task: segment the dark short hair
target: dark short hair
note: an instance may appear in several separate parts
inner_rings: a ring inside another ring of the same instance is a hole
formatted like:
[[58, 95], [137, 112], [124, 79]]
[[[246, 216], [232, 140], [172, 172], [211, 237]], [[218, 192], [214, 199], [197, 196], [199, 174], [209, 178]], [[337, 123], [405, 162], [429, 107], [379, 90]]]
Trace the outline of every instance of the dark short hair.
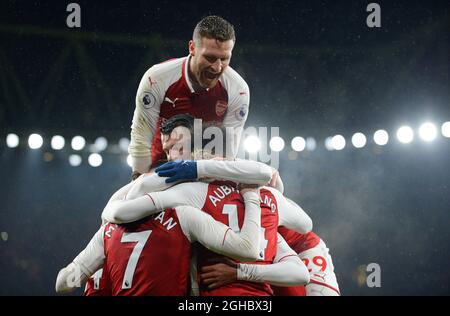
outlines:
[[179, 126], [182, 126], [187, 127], [193, 134], [194, 124], [194, 118], [192, 115], [188, 114], [179, 114], [174, 116], [173, 116], [162, 123], [160, 129], [161, 133], [167, 135], [171, 133], [173, 129], [174, 129]]
[[204, 18], [197, 24], [194, 30], [193, 35], [194, 40], [200, 39], [204, 37], [209, 38], [216, 39], [223, 42], [230, 40], [236, 41], [235, 34], [233, 25], [226, 20], [219, 16], [212, 15]]
[[215, 139], [219, 135], [213, 134], [211, 139], [205, 138], [203, 137], [203, 133], [209, 128], [213, 127], [217, 128], [217, 130], [222, 136], [222, 152], [216, 152], [216, 148], [209, 154], [214, 155], [219, 155], [223, 157], [226, 157], [227, 150], [229, 145], [228, 140], [234, 138], [230, 135], [228, 135], [226, 128], [222, 127], [220, 123], [215, 121], [209, 122], [202, 122], [201, 137], [201, 148], [195, 148], [194, 143], [195, 138], [194, 131], [194, 122], [195, 118], [189, 114], [178, 114], [168, 119], [162, 123], [160, 129], [161, 133], [167, 135], [171, 133], [176, 127], [181, 126], [188, 128], [190, 132], [191, 138], [191, 152], [194, 152], [195, 150], [199, 150], [203, 151], [208, 144]]

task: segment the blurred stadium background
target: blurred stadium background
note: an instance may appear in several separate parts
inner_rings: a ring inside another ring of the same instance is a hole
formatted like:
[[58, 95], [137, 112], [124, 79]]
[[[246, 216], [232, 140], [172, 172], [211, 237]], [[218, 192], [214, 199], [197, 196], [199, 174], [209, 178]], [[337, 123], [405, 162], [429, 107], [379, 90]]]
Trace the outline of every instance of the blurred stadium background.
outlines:
[[[67, 1], [2, 1], [0, 5], [0, 123], [1, 129], [0, 284], [0, 295], [53, 295], [56, 275], [87, 243], [98, 227], [100, 213], [111, 193], [129, 180], [131, 170], [127, 163], [126, 145], [129, 134], [136, 90], [141, 76], [151, 65], [169, 58], [187, 56], [187, 42], [197, 21], [207, 14], [220, 14], [236, 26], [237, 40], [231, 65], [243, 75], [251, 89], [250, 115], [246, 126], [279, 126], [281, 140], [272, 142], [280, 148], [280, 169], [288, 196], [304, 207], [314, 220], [316, 231], [330, 247], [342, 295], [450, 295], [450, 228], [450, 159], [449, 122], [450, 118], [449, 67], [449, 1], [378, 1], [382, 10], [381, 29], [370, 29], [365, 25], [367, 1], [319, 1], [206, 2], [134, 1], [77, 1], [81, 7], [81, 29], [70, 29], [65, 25]], [[369, 288], [366, 284], [366, 265], [377, 262], [381, 267], [381, 288]], [[385, 145], [376, 144], [373, 132], [384, 129], [390, 137]], [[396, 135], [400, 126], [411, 126], [413, 139], [405, 132]], [[61, 150], [61, 139], [52, 141], [54, 135], [61, 135], [66, 144]], [[364, 134], [366, 141], [361, 136], [352, 143], [352, 135], [358, 132]], [[299, 135], [300, 139], [291, 148], [291, 140]], [[78, 135], [85, 139], [80, 142], [71, 140]], [[435, 125], [421, 128], [426, 121]]]

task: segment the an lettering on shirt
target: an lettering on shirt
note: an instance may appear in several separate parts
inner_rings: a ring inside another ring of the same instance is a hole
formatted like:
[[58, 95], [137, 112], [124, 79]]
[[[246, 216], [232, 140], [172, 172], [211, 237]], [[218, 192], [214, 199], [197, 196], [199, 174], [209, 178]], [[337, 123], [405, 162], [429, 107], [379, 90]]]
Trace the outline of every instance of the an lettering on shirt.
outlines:
[[168, 231], [170, 230], [177, 225], [177, 223], [174, 219], [173, 217], [169, 217], [168, 219], [164, 220], [165, 213], [167, 212], [163, 211], [162, 211], [153, 219], [159, 221]]

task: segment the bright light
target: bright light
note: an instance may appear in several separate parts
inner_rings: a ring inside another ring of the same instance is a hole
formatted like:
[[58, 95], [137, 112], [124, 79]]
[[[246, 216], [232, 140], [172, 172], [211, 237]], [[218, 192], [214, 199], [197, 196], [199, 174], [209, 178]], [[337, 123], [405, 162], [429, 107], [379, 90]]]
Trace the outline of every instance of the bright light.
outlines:
[[332, 142], [332, 137], [327, 137], [325, 140], [324, 145], [325, 143], [325, 148], [330, 151], [334, 150], [334, 148]]
[[306, 140], [306, 149], [309, 151], [313, 151], [315, 150], [317, 145], [315, 139], [311, 137], [308, 137]]
[[14, 148], [18, 146], [19, 144], [19, 139], [18, 135], [14, 134], [8, 134], [6, 138], [6, 142], [8, 147], [10, 148]]
[[261, 143], [260, 139], [256, 136], [252, 136], [254, 135], [247, 137], [244, 142], [244, 147], [247, 152], [251, 153], [255, 153], [259, 151], [261, 147]]
[[419, 129], [419, 134], [420, 136], [423, 140], [428, 142], [432, 141], [436, 138], [437, 134], [437, 129], [435, 125], [432, 123], [428, 122], [423, 124], [422, 124]]
[[378, 145], [383, 146], [387, 144], [389, 140], [389, 136], [387, 132], [384, 130], [377, 130], [374, 134], [374, 142]]
[[294, 137], [291, 142], [291, 146], [293, 150], [299, 152], [304, 150], [306, 146], [306, 142], [304, 138], [299, 136], [295, 137]]
[[275, 136], [270, 140], [269, 145], [272, 151], [278, 152], [282, 151], [285, 145], [285, 144], [284, 140], [280, 137], [279, 136]]
[[84, 138], [81, 136], [75, 136], [74, 138], [73, 136], [71, 143], [72, 149], [77, 151], [82, 150], [85, 146], [86, 142]]
[[443, 124], [441, 128], [442, 135], [445, 137], [450, 138], [450, 122], [447, 122], [443, 123]]
[[8, 239], [8, 233], [6, 232], [1, 232], [1, 233], [0, 235], [2, 240], [6, 242]]
[[397, 137], [400, 142], [406, 144], [412, 142], [412, 141], [414, 138], [414, 133], [410, 126], [403, 126], [399, 128], [397, 132]]
[[51, 145], [52, 149], [57, 150], [61, 150], [65, 145], [65, 140], [62, 136], [58, 135], [54, 136], [53, 136], [51, 140]]
[[33, 149], [39, 149], [43, 144], [43, 137], [38, 134], [31, 134], [28, 139], [28, 143], [30, 148]]
[[119, 145], [120, 149], [124, 152], [127, 152], [128, 150], [129, 145], [130, 141], [129, 139], [124, 137], [119, 140]]
[[128, 166], [132, 167], [132, 159], [131, 155], [128, 155], [126, 160], [128, 165]]
[[364, 134], [360, 133], [355, 133], [352, 137], [352, 143], [355, 148], [361, 148], [365, 146], [367, 142], [366, 136]]
[[99, 152], [103, 151], [107, 148], [108, 144], [107, 139], [104, 137], [98, 137], [95, 141], [94, 145], [95, 149]]
[[331, 141], [332, 145], [335, 150], [341, 150], [345, 148], [346, 143], [345, 138], [341, 135], [337, 135], [333, 136]]
[[69, 156], [69, 164], [74, 167], [76, 167], [80, 165], [82, 161], [82, 160], [81, 156], [74, 154]]
[[88, 163], [93, 167], [97, 167], [101, 165], [102, 163], [102, 159], [101, 155], [100, 155], [96, 153], [93, 153], [89, 155], [88, 159]]

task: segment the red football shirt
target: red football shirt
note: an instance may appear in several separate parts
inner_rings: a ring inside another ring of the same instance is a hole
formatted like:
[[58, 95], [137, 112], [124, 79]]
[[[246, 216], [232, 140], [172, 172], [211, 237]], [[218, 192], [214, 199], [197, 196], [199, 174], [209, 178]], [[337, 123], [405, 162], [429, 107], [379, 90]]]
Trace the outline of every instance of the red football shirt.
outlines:
[[[190, 114], [197, 118], [201, 118], [206, 123], [215, 122], [219, 124], [223, 122], [228, 105], [228, 93], [220, 81], [212, 88], [198, 92], [192, 92], [187, 83], [186, 72], [182, 70], [182, 75], [180, 79], [170, 85], [165, 93], [164, 100], [161, 104], [160, 109], [160, 117], [158, 121], [156, 130], [152, 144], [152, 166], [154, 167], [160, 160], [164, 160], [166, 157], [162, 149], [160, 126], [163, 121], [178, 114]], [[186, 69], [187, 57], [183, 62], [182, 69]]]
[[112, 295], [139, 296], [180, 296], [188, 294], [190, 263], [191, 244], [182, 231], [174, 209], [169, 209], [154, 216], [140, 221], [124, 225], [109, 224], [105, 227], [104, 242], [106, 261], [105, 268], [110, 280]]
[[[217, 182], [209, 185], [207, 197], [203, 210], [208, 213], [215, 219], [229, 226], [235, 231], [239, 231], [243, 224], [245, 207], [242, 197], [234, 187], [229, 183], [224, 183]], [[261, 243], [261, 247], [260, 260], [252, 263], [261, 264], [272, 264], [275, 257], [277, 246], [277, 237], [278, 215], [276, 200], [270, 191], [261, 188], [261, 223], [263, 239]], [[205, 296], [267, 296], [273, 294], [270, 286], [266, 283], [258, 283], [241, 281], [226, 285], [214, 290], [208, 290], [202, 286], [201, 281], [199, 279], [200, 291], [200, 295]], [[198, 255], [199, 268], [208, 264], [209, 259], [219, 256], [201, 246]]]
[[[310, 232], [303, 234], [297, 232], [286, 228], [287, 227], [279, 227], [278, 231], [283, 237], [291, 248], [298, 254], [314, 247], [320, 242], [320, 237], [314, 233]], [[276, 296], [306, 296], [305, 286], [287, 287], [277, 287], [273, 286], [272, 288]]]
[[302, 234], [292, 230], [286, 228], [287, 227], [278, 227], [278, 231], [283, 237], [291, 248], [298, 254], [302, 252], [312, 248], [318, 245], [320, 241], [320, 237], [313, 232], [309, 232], [305, 234]]
[[86, 281], [86, 287], [85, 285], [84, 295], [87, 296], [111, 296], [111, 289], [107, 273], [104, 272], [103, 268], [98, 271], [90, 278]]

